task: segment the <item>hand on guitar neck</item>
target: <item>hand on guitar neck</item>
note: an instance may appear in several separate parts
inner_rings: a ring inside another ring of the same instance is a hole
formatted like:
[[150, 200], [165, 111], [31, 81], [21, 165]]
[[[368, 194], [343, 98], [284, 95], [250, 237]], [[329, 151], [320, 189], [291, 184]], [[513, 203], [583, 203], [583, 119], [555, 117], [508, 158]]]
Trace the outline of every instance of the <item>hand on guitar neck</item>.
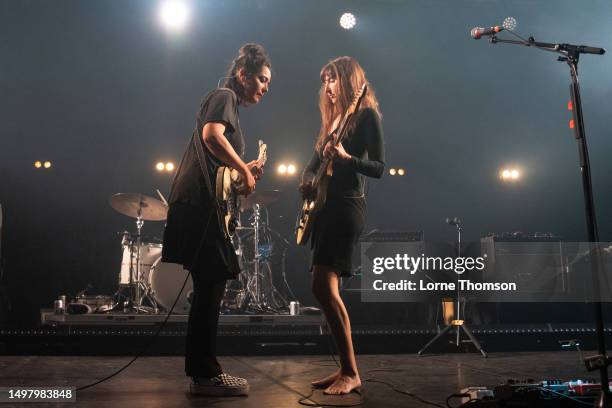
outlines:
[[267, 146], [259, 139], [259, 150], [258, 159], [245, 164], [246, 170], [239, 171], [242, 177], [237, 187], [237, 193], [241, 195], [247, 196], [255, 190], [256, 181], [260, 180], [263, 175], [263, 167], [267, 160]]

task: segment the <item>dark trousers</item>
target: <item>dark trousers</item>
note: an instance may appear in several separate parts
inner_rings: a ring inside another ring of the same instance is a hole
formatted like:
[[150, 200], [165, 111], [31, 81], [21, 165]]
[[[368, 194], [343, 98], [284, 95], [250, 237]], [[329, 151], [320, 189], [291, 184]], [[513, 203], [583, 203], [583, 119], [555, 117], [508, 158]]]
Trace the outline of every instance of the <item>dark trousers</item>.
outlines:
[[185, 370], [187, 376], [196, 377], [213, 377], [221, 374], [222, 370], [216, 358], [216, 339], [220, 308], [220, 304], [224, 294], [226, 282], [225, 280], [215, 280], [211, 278], [211, 271], [197, 271], [192, 273], [193, 287], [193, 297], [189, 316], [186, 341]]

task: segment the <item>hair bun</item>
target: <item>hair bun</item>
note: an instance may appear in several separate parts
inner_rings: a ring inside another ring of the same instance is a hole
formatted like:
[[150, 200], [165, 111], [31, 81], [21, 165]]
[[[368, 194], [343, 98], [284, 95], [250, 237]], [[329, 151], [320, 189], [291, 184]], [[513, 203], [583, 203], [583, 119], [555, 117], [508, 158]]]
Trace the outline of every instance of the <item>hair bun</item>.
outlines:
[[253, 57], [258, 55], [259, 54], [263, 54], [263, 48], [261, 45], [254, 43], [247, 43], [242, 46], [239, 51], [240, 55], [248, 56]]
[[271, 63], [264, 47], [256, 43], [246, 43], [240, 47], [237, 58], [234, 58], [226, 74], [226, 80], [223, 86], [230, 88], [239, 94], [243, 92], [242, 87], [238, 80], [238, 73], [243, 70], [245, 74], [254, 75], [259, 74], [264, 66], [271, 69]]

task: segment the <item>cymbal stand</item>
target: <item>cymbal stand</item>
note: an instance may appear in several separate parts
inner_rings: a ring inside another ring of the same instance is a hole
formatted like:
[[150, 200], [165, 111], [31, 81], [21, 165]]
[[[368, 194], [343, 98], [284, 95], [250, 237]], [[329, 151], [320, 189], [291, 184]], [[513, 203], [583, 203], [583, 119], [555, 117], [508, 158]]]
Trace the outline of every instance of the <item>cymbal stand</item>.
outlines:
[[253, 230], [253, 247], [254, 251], [252, 263], [252, 275], [247, 277], [247, 281], [245, 286], [246, 294], [244, 301], [247, 309], [261, 312], [267, 307], [262, 301], [261, 284], [259, 263], [260, 261], [259, 246], [260, 212], [260, 207], [258, 203], [253, 206], [253, 214], [251, 218], [251, 223]]
[[136, 243], [136, 283], [135, 291], [136, 309], [137, 314], [140, 310], [140, 302], [141, 304], [140, 289], [141, 276], [140, 265], [141, 243], [141, 232], [144, 222], [143, 220], [141, 207], [139, 207], [137, 215], [136, 228], [137, 226]]
[[157, 309], [157, 303], [149, 294], [149, 287], [144, 283], [141, 268], [141, 233], [144, 221], [141, 208], [138, 208], [137, 215], [136, 226], [137, 232], [135, 238], [133, 236], [129, 238], [130, 257], [129, 272], [129, 282], [130, 294], [124, 305], [123, 309], [125, 313], [133, 312], [138, 313], [143, 312], [148, 313], [152, 312], [149, 308], [143, 305], [143, 300], [147, 298], [153, 307], [153, 312]]
[[[275, 231], [270, 228], [267, 221], [267, 212], [262, 213], [263, 207], [259, 204], [254, 204], [251, 208], [253, 212], [249, 220], [250, 226], [246, 227], [239, 226], [238, 230], [249, 231], [245, 236], [235, 236], [233, 242], [243, 272], [238, 279], [242, 286], [241, 294], [236, 295], [234, 309], [252, 313], [281, 313], [288, 308], [288, 301], [280, 292], [274, 284], [271, 262], [272, 234], [284, 241], [288, 247], [289, 243]], [[284, 260], [285, 256], [283, 251], [282, 275], [287, 289], [291, 292], [286, 280]], [[267, 245], [268, 249], [262, 243], [262, 239]], [[251, 247], [254, 253], [251, 254]], [[231, 305], [228, 309], [232, 309]]]
[[260, 204], [255, 204], [253, 209], [254, 211], [253, 216], [254, 238], [254, 268], [255, 302], [258, 307], [262, 308], [261, 290], [261, 286], [259, 270], [259, 262], [260, 258], [259, 247], [259, 238], [260, 216]]
[[[141, 236], [141, 231], [144, 224], [144, 221], [141, 209], [141, 206], [138, 210], [138, 214], [136, 224], [137, 228], [136, 243], [137, 250], [136, 257], [136, 277], [137, 275], [135, 295], [136, 305], [136, 312], [154, 313], [157, 311], [158, 307], [157, 303], [150, 294], [150, 289], [148, 283], [144, 281], [143, 271], [141, 271], [141, 260], [140, 262], [142, 242]], [[153, 310], [146, 306], [143, 306], [143, 301], [146, 297], [153, 308]]]
[[260, 251], [260, 241], [262, 224], [261, 221], [261, 206], [258, 204], [253, 204], [253, 213], [250, 220], [253, 231], [252, 240], [253, 238], [253, 258], [245, 265], [251, 265], [244, 268], [248, 271], [245, 274], [246, 279], [245, 290], [245, 297], [242, 303], [246, 310], [254, 312], [262, 312], [270, 310], [270, 306], [266, 300], [263, 291], [263, 280], [262, 271], [260, 263], [262, 259]]
[[[261, 222], [262, 230], [264, 238], [267, 242], [272, 242], [272, 238], [273, 236], [277, 238], [277, 244], [280, 240], [283, 245], [281, 260], [281, 275], [285, 289], [292, 298], [297, 300], [297, 297], [293, 293], [287, 281], [286, 272], [286, 254], [287, 250], [291, 245], [287, 240], [276, 231], [271, 228], [270, 223], [270, 217], [268, 212], [266, 211], [265, 221]], [[272, 270], [268, 263], [265, 264], [269, 267], [267, 269], [269, 286], [267, 292], [264, 292], [269, 300], [270, 307], [272, 307], [275, 311], [280, 313], [284, 310], [288, 310], [289, 306], [289, 302], [286, 296], [282, 294], [275, 284], [272, 274]], [[265, 258], [262, 250], [262, 258]]]

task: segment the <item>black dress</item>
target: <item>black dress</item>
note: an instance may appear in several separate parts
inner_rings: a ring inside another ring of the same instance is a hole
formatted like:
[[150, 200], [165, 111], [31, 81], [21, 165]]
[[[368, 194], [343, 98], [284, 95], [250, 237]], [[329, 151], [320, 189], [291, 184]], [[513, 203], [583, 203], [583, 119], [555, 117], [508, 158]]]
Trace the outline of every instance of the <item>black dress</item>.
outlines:
[[190, 271], [193, 282], [193, 293], [190, 310], [186, 338], [185, 371], [189, 377], [213, 377], [222, 373], [222, 369], [216, 357], [216, 337], [220, 305], [225, 289], [225, 280], [236, 276], [239, 272], [238, 261], [232, 245], [223, 236], [217, 220], [215, 205], [198, 160], [195, 143], [201, 143], [206, 156], [206, 167], [210, 176], [213, 192], [215, 187], [215, 172], [222, 163], [205, 149], [202, 140], [202, 128], [208, 122], [224, 123], [225, 127], [224, 135], [239, 155], [244, 153], [244, 141], [238, 118], [237, 101], [236, 95], [232, 90], [223, 88], [212, 91], [203, 100], [196, 119], [196, 128], [175, 176], [169, 201], [169, 208], [163, 242], [162, 261], [181, 264]]
[[[333, 174], [329, 181], [326, 202], [314, 222], [311, 238], [311, 268], [315, 265], [329, 266], [340, 272], [340, 276], [351, 276], [353, 252], [365, 225], [366, 205], [364, 187], [364, 176], [380, 178], [384, 171], [384, 143], [382, 127], [379, 115], [372, 108], [364, 108], [355, 116], [355, 126], [350, 130], [342, 144], [347, 153], [353, 156], [349, 162], [333, 161]], [[303, 182], [311, 182], [322, 162], [322, 151], [315, 151], [303, 174]]]

